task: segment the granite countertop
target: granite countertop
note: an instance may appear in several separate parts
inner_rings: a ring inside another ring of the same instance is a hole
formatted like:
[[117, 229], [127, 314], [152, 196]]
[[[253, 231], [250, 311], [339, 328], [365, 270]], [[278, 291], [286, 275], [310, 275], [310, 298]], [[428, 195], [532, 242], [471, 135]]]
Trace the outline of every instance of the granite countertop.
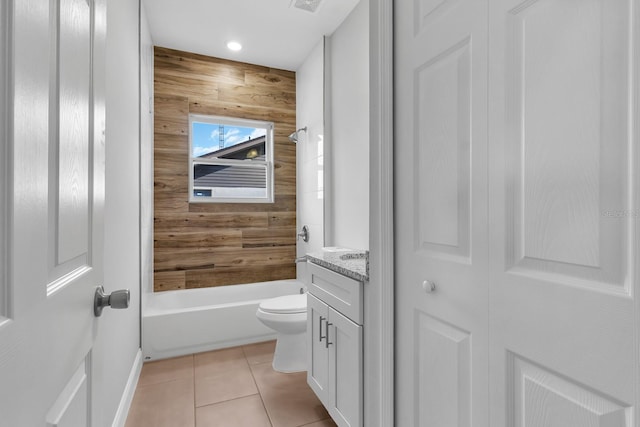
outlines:
[[343, 275], [359, 281], [365, 282], [369, 280], [369, 253], [368, 251], [345, 248], [328, 247], [316, 252], [306, 254], [307, 260], [311, 262]]

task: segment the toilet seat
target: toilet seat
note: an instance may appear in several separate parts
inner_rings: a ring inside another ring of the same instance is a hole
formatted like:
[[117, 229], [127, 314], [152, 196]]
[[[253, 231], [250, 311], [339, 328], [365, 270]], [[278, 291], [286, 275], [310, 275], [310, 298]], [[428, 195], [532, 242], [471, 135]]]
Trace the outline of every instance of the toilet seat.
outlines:
[[262, 301], [259, 305], [259, 309], [265, 313], [282, 314], [286, 314], [307, 313], [307, 298], [306, 294], [296, 294], [294, 295], [287, 295], [269, 299]]

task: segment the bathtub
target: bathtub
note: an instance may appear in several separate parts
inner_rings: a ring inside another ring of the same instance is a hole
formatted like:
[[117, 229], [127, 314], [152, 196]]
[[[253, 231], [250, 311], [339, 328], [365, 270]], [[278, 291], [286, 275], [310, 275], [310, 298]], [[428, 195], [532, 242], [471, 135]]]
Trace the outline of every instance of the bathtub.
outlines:
[[255, 314], [259, 304], [262, 300], [284, 295], [299, 293], [303, 283], [292, 279], [268, 282], [197, 289], [170, 291], [146, 294], [143, 312], [143, 340], [142, 349], [145, 360], [154, 360], [275, 339], [275, 332], [265, 326], [257, 319]]

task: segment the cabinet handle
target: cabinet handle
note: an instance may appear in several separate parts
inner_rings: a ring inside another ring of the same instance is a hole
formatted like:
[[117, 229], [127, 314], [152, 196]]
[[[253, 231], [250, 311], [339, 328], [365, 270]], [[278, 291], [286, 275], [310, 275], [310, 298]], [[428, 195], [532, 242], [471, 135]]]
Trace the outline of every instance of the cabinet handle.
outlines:
[[322, 342], [323, 339], [326, 339], [326, 336], [323, 336], [322, 333], [322, 324], [323, 320], [326, 320], [326, 318], [322, 316], [320, 316], [319, 319], [319, 342]]
[[334, 343], [329, 342], [329, 326], [333, 325], [333, 323], [327, 322], [325, 324], [326, 328], [325, 329], [325, 337], [326, 339], [325, 344], [325, 348], [327, 348]]

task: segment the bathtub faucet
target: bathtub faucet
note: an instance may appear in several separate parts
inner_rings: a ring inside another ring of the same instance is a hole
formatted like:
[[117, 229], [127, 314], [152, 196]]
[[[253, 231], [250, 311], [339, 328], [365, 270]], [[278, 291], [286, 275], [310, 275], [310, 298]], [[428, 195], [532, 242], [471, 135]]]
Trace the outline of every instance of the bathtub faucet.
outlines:
[[306, 262], [307, 260], [306, 256], [304, 256], [296, 258], [294, 262], [297, 264], [298, 263], [302, 262]]

